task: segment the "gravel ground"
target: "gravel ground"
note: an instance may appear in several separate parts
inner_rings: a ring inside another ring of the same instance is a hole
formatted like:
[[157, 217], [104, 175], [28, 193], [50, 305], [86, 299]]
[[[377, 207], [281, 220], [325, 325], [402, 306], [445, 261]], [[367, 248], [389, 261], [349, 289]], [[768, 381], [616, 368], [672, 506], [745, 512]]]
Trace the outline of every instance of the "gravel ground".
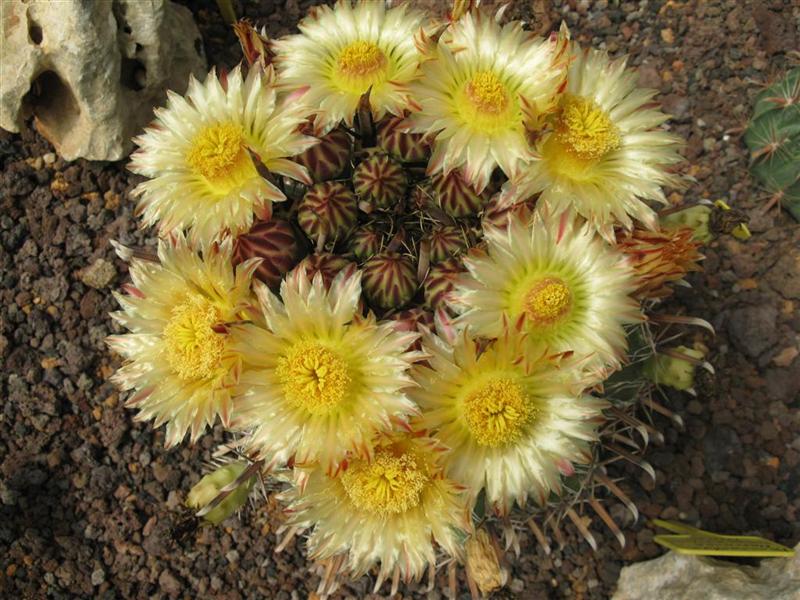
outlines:
[[[164, 451], [162, 431], [134, 421], [107, 380], [117, 364], [102, 342], [115, 329], [106, 314], [115, 307], [110, 291], [126, 280], [126, 266], [114, 257], [109, 239], [135, 245], [153, 244], [152, 235], [138, 230], [129, 193], [138, 181], [118, 163], [63, 162], [36, 133], [28, 129], [18, 136], [0, 132], [0, 341], [2, 409], [0, 413], [0, 596], [11, 598], [124, 597], [309, 598], [319, 579], [309, 570], [298, 543], [275, 555], [277, 511], [267, 502], [218, 528], [203, 528], [176, 542], [171, 531], [183, 519], [183, 496], [200, 477], [211, 450], [224, 439], [217, 430], [195, 445]], [[565, 20], [578, 40], [616, 54], [628, 53], [644, 85], [659, 88], [664, 108], [675, 116], [672, 127], [688, 140], [684, 170], [696, 180], [684, 194], [686, 200], [725, 198], [750, 214], [754, 237], [744, 244], [726, 236], [706, 250], [706, 272], [693, 277], [694, 290], [680, 290], [669, 309], [706, 318], [716, 326], [717, 338], [698, 337], [709, 346], [717, 377], [702, 379], [697, 398], [671, 393], [663, 403], [684, 416], [684, 431], [656, 416], [667, 441], [647, 452], [658, 476], [654, 484], [633, 467], [617, 466], [612, 475], [628, 478], [621, 486], [638, 503], [644, 518], [625, 526], [627, 546], [621, 551], [599, 521], [590, 525], [601, 546], [594, 553], [571, 526], [563, 527], [569, 545], [546, 556], [529, 533], [521, 532], [522, 556], [514, 560], [510, 584], [497, 598], [608, 598], [623, 565], [661, 554], [648, 519], [656, 517], [683, 519], [719, 533], [754, 533], [793, 546], [800, 540], [800, 309], [800, 229], [782, 213], [761, 211], [767, 199], [747, 176], [747, 154], [739, 137], [756, 93], [790, 64], [785, 51], [798, 48], [799, 5], [793, 0], [516, 1], [510, 13], [534, 21], [534, 29], [549, 31]], [[212, 3], [192, 3], [213, 63], [230, 67], [239, 59], [234, 39], [219, 22]], [[248, 2], [242, 10], [277, 36], [291, 30], [307, 4], [296, 0]], [[365, 579], [341, 589], [338, 598], [366, 597], [371, 583]], [[442, 597], [439, 591], [426, 594], [407, 588], [404, 598]], [[624, 518], [624, 512], [611, 501], [611, 513]]]

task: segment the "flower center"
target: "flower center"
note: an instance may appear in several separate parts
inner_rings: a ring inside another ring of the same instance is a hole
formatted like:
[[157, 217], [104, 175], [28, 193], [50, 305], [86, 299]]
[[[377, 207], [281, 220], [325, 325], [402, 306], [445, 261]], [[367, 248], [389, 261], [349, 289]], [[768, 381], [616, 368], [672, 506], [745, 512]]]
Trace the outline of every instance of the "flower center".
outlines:
[[174, 307], [171, 312], [171, 317], [163, 331], [163, 338], [167, 351], [167, 361], [173, 372], [180, 378], [187, 381], [204, 379], [213, 375], [218, 367], [226, 345], [225, 336], [214, 331], [212, 327], [222, 320], [221, 312], [205, 297], [198, 294], [192, 294], [182, 303]]
[[504, 111], [508, 104], [508, 96], [504, 85], [492, 71], [482, 71], [475, 74], [466, 87], [466, 94], [478, 112], [496, 115]]
[[338, 67], [341, 74], [353, 78], [365, 79], [375, 75], [379, 72], [383, 70], [387, 62], [386, 56], [383, 52], [375, 43], [361, 40], [358, 40], [344, 47], [340, 53], [338, 59]]
[[555, 135], [559, 142], [574, 156], [583, 160], [593, 161], [620, 147], [620, 135], [617, 128], [606, 113], [594, 102], [590, 99], [567, 95], [562, 102], [559, 116], [555, 128]]
[[286, 397], [290, 402], [314, 415], [325, 415], [337, 407], [348, 393], [352, 381], [346, 362], [335, 353], [317, 342], [301, 342], [294, 345], [285, 356], [279, 358], [276, 372]]
[[341, 476], [341, 481], [345, 491], [352, 503], [360, 510], [385, 517], [403, 513], [419, 505], [424, 488], [430, 479], [426, 463], [411, 452], [395, 453], [389, 450], [380, 449], [376, 454], [372, 462], [360, 461], [350, 465]]
[[525, 427], [536, 415], [537, 410], [531, 406], [521, 386], [509, 377], [500, 377], [492, 379], [468, 395], [464, 401], [464, 413], [468, 428], [479, 445], [493, 447], [505, 446], [516, 441], [521, 437]]
[[251, 163], [245, 149], [245, 141], [242, 129], [233, 123], [222, 123], [207, 127], [194, 137], [191, 146], [186, 158], [189, 164], [197, 173], [213, 184], [232, 176], [238, 171]]
[[572, 293], [561, 279], [549, 277], [535, 282], [525, 295], [522, 304], [522, 309], [526, 317], [538, 325], [551, 325], [562, 319], [570, 310], [572, 306]]

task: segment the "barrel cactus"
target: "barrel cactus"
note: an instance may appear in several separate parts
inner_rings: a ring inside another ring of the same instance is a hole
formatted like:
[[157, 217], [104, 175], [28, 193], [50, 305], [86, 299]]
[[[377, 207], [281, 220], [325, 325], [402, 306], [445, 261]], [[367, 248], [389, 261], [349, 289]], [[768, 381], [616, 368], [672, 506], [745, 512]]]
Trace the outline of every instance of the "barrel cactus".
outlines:
[[305, 530], [310, 558], [323, 569], [317, 594], [329, 595], [342, 578], [374, 573], [377, 585], [418, 579], [447, 563], [449, 583], [462, 563], [470, 589], [491, 590], [506, 581], [497, 559], [497, 535], [514, 545], [520, 527], [530, 528], [546, 550], [566, 518], [596, 548], [588, 523], [592, 514], [626, 543], [604, 503], [617, 498], [636, 516], [636, 508], [607, 474], [604, 465], [621, 457], [653, 472], [639, 452], [660, 433], [647, 422], [652, 411], [672, 415], [653, 396], [652, 356], [674, 338], [676, 326], [707, 325], [703, 320], [662, 314], [660, 303], [702, 259], [691, 229], [661, 228], [653, 203], [667, 203], [663, 187], [681, 184], [672, 169], [681, 141], [659, 127], [665, 119], [625, 63], [571, 41], [566, 29], [542, 39], [460, 0], [441, 22], [405, 5], [344, 1], [314, 8], [295, 35], [269, 41], [238, 23], [239, 38], [262, 40], [245, 45], [247, 67], [189, 84], [188, 102], [174, 98], [142, 138], [132, 168], [148, 178], [137, 190], [145, 223], [160, 226], [158, 260], [118, 246], [133, 275], [114, 318], [132, 332], [111, 337], [108, 344], [126, 360], [115, 377], [141, 418], [167, 425], [167, 445], [197, 439], [218, 420], [234, 439], [236, 472], [204, 510], [218, 521], [242, 504], [236, 485], [251, 487], [254, 474], [268, 481], [289, 513], [283, 547]]
[[778, 203], [789, 211], [796, 220], [800, 221], [800, 68], [794, 68], [782, 79], [762, 92], [758, 95], [752, 117], [745, 133], [745, 141], [751, 154], [751, 171], [771, 195], [770, 206]]

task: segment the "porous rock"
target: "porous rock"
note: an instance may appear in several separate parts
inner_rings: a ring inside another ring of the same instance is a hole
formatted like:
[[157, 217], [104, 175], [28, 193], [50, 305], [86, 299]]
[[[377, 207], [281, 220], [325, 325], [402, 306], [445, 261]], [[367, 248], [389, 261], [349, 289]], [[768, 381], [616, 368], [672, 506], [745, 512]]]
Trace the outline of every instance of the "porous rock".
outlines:
[[64, 2], [4, 0], [2, 51], [0, 55], [0, 127], [16, 133], [27, 118], [33, 115], [36, 128], [51, 142], [65, 159], [119, 160], [132, 150], [131, 138], [153, 119], [152, 108], [164, 102], [167, 88], [182, 93], [186, 88], [190, 74], [200, 76], [205, 72], [206, 61], [199, 32], [188, 9], [166, 0], [113, 0], [97, 2]]
[[763, 559], [758, 567], [742, 565], [733, 562], [679, 554], [670, 552], [656, 559], [628, 566], [623, 568], [612, 600], [639, 600], [645, 598], [655, 598], [665, 600], [800, 600], [800, 544], [795, 549], [795, 557]]

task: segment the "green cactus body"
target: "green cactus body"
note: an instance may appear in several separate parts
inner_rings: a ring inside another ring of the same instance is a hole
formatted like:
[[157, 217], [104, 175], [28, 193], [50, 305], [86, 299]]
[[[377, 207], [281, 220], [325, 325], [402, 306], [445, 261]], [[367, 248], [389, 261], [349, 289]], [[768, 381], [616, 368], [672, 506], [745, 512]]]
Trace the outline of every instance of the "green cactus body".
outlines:
[[298, 209], [298, 223], [303, 230], [315, 243], [321, 239], [334, 240], [344, 237], [356, 223], [358, 210], [356, 199], [352, 191], [340, 182], [326, 182], [315, 185], [305, 195]]
[[432, 231], [427, 238], [430, 244], [430, 257], [431, 263], [437, 263], [458, 255], [467, 249], [467, 244], [464, 234], [460, 228], [455, 226], [439, 226]]
[[255, 273], [258, 278], [274, 289], [278, 287], [284, 275], [300, 261], [307, 251], [290, 223], [282, 220], [275, 219], [270, 221], [257, 221], [247, 233], [238, 236], [234, 248], [234, 259], [237, 264], [251, 258], [257, 257], [263, 259]]
[[400, 201], [404, 199], [407, 185], [405, 173], [401, 165], [387, 155], [374, 153], [359, 164], [354, 171], [353, 180], [354, 188], [359, 197], [380, 209], [389, 209], [395, 207]]
[[351, 139], [348, 133], [340, 129], [336, 129], [320, 139], [320, 143], [307, 150], [302, 154], [294, 158], [296, 162], [307, 168], [312, 178], [317, 182], [328, 181], [341, 175], [349, 163], [351, 150]]
[[762, 92], [757, 98], [752, 119], [745, 133], [744, 139], [751, 154], [751, 171], [770, 193], [778, 195], [781, 203], [796, 220], [800, 221], [800, 68], [792, 70], [780, 81]]
[[399, 308], [409, 302], [416, 292], [418, 285], [414, 265], [410, 259], [395, 252], [384, 252], [374, 256], [366, 262], [363, 268], [363, 277], [362, 281], [365, 295], [370, 303], [377, 307], [384, 309]]

